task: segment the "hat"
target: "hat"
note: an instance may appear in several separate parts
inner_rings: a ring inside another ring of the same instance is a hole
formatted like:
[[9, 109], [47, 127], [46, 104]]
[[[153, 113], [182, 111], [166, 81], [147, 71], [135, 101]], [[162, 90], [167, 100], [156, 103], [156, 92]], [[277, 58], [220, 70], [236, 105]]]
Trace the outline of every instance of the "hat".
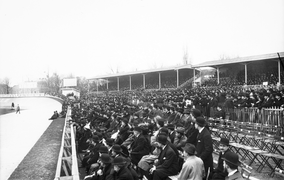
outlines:
[[105, 164], [109, 164], [113, 161], [112, 160], [109, 154], [103, 154], [100, 156], [100, 160]]
[[196, 118], [201, 116], [201, 111], [197, 109], [192, 109], [192, 115]]
[[175, 126], [172, 124], [168, 124], [167, 127], [168, 129], [173, 130], [175, 129]]
[[181, 127], [177, 127], [176, 132], [183, 134], [184, 134], [185, 130], [185, 128]]
[[181, 148], [190, 155], [194, 155], [195, 153], [196, 148], [195, 147], [193, 144], [188, 143], [184, 146], [186, 147]]
[[122, 149], [120, 145], [116, 144], [112, 147], [112, 151], [117, 152], [122, 152]]
[[102, 153], [108, 153], [108, 148], [105, 146], [100, 146], [99, 148], [99, 152]]
[[93, 141], [96, 143], [98, 143], [100, 140], [98, 136], [96, 135], [93, 136]]
[[106, 140], [106, 144], [110, 146], [112, 146], [114, 142], [114, 139], [110, 138], [107, 138]]
[[223, 160], [227, 162], [236, 166], [238, 166], [242, 163], [239, 161], [239, 156], [235, 153], [230, 151], [226, 153], [225, 153], [222, 158]]
[[113, 165], [125, 165], [126, 162], [125, 161], [123, 157], [119, 156], [117, 157], [115, 157], [113, 161]]
[[157, 138], [157, 141], [162, 144], [165, 145], [167, 144], [168, 140], [167, 141], [167, 136], [163, 135], [159, 135]]
[[226, 138], [221, 138], [219, 143], [224, 145], [229, 146], [229, 140]]
[[142, 132], [142, 131], [141, 127], [137, 126], [135, 127], [134, 127], [133, 131], [135, 131]]
[[129, 122], [127, 118], [123, 118], [122, 120], [125, 124], [129, 124], [127, 123]]
[[206, 124], [206, 122], [204, 118], [202, 117], [197, 117], [196, 120], [197, 125], [201, 126], [199, 127], [204, 127]]
[[100, 140], [103, 138], [103, 134], [100, 132], [96, 132], [96, 134]]
[[168, 128], [163, 127], [160, 129], [160, 133], [162, 133], [162, 132], [166, 134], [170, 133], [168, 132]]

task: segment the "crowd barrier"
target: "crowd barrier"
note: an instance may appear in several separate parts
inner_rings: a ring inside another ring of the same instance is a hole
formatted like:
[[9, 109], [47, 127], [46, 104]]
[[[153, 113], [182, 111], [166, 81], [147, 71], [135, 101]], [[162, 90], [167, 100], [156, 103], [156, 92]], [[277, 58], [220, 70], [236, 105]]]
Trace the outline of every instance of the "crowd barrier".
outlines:
[[62, 103], [63, 101], [64, 100], [56, 96], [48, 95], [50, 94], [40, 93], [24, 93], [22, 94], [0, 94], [0, 98], [15, 98], [30, 97], [47, 97], [55, 99]]
[[55, 176], [55, 180], [61, 180], [66, 179], [75, 180], [79, 180], [79, 174], [77, 158], [76, 147], [75, 139], [76, 135], [76, 130], [73, 126], [73, 124], [69, 122], [71, 119], [71, 107], [68, 107], [68, 109], [66, 115], [64, 129], [63, 128], [62, 142], [59, 154], [56, 172]]
[[0, 97], [35, 97], [50, 96], [45, 94], [45, 93], [25, 93], [21, 94], [0, 94]]
[[[284, 127], [284, 110], [280, 108], [264, 108], [260, 109], [256, 108], [237, 108], [233, 109], [224, 109], [226, 114], [226, 119], [229, 119], [234, 121], [248, 123], [252, 123], [264, 125], [271, 126], [275, 128], [280, 127]], [[213, 117], [217, 110], [215, 108], [211, 108], [210, 113], [210, 117]]]

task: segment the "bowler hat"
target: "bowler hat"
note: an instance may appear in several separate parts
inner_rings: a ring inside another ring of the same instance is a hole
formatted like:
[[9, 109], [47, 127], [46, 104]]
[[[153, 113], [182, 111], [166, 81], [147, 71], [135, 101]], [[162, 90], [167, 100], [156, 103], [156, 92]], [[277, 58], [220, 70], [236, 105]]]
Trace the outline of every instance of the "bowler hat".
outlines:
[[206, 123], [205, 118], [201, 117], [197, 117], [196, 120], [197, 125], [199, 125], [201, 127], [205, 127]]
[[122, 149], [120, 145], [117, 144], [112, 147], [112, 151], [117, 152], [122, 152]]
[[192, 113], [193, 117], [195, 117], [196, 118], [201, 116], [201, 111], [197, 109], [192, 109]]
[[125, 124], [129, 124], [127, 123], [129, 122], [127, 118], [123, 118], [122, 120]]
[[117, 157], [115, 157], [113, 161], [113, 165], [125, 165], [126, 162], [125, 161], [123, 157], [119, 156]]
[[236, 166], [238, 166], [242, 163], [239, 161], [239, 156], [235, 153], [230, 151], [226, 153], [225, 153], [222, 158], [223, 160], [227, 162]]
[[110, 138], [107, 138], [106, 140], [106, 144], [110, 146], [112, 146], [114, 142], [114, 139]]
[[163, 128], [160, 129], [160, 132], [164, 132], [166, 134], [170, 133], [168, 132], [168, 128], [163, 127]]
[[159, 135], [157, 138], [157, 141], [163, 145], [166, 145], [168, 140], [167, 141], [167, 136], [163, 135]]
[[196, 148], [195, 147], [193, 144], [188, 143], [184, 146], [186, 147], [181, 148], [190, 155], [194, 155], [195, 153]]
[[102, 153], [108, 153], [108, 148], [107, 147], [103, 145], [104, 146], [100, 146], [99, 148], [99, 152]]
[[96, 135], [93, 136], [93, 141], [96, 143], [98, 143], [100, 140], [98, 136]]
[[103, 154], [100, 156], [100, 160], [105, 164], [109, 164], [113, 161], [112, 160], [109, 154]]
[[224, 145], [229, 146], [229, 140], [226, 138], [221, 138], [219, 143]]

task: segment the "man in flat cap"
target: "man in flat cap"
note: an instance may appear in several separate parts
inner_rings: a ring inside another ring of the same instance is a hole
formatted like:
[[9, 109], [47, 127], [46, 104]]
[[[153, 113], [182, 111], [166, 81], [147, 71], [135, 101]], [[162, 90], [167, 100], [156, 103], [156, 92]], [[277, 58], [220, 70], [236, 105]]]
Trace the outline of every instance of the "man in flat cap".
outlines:
[[195, 156], [195, 146], [191, 144], [186, 144], [184, 148], [183, 146], [183, 157], [185, 161], [179, 174], [177, 179], [180, 180], [202, 180], [205, 175], [205, 171], [203, 162], [199, 157]]

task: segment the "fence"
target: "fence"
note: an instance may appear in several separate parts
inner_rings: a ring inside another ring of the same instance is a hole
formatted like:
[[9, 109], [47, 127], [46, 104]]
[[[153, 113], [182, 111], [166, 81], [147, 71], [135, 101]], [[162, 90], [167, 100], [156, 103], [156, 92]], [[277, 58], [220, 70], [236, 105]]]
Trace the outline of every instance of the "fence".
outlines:
[[[255, 108], [237, 108], [233, 109], [225, 109], [226, 115], [226, 119], [229, 119], [234, 121], [250, 123], [254, 123], [276, 127], [284, 127], [284, 111], [283, 109], [271, 108], [265, 108], [261, 109]], [[216, 112], [216, 108], [211, 108], [210, 112], [210, 116], [213, 117]]]
[[79, 175], [77, 157], [76, 148], [75, 137], [76, 133], [76, 129], [74, 128], [73, 127], [72, 123], [68, 123], [71, 118], [71, 107], [68, 107], [68, 109], [66, 115], [64, 129], [63, 128], [62, 142], [60, 150], [59, 155], [56, 172], [55, 179], [56, 180], [68, 179], [73, 180], [79, 180]]

